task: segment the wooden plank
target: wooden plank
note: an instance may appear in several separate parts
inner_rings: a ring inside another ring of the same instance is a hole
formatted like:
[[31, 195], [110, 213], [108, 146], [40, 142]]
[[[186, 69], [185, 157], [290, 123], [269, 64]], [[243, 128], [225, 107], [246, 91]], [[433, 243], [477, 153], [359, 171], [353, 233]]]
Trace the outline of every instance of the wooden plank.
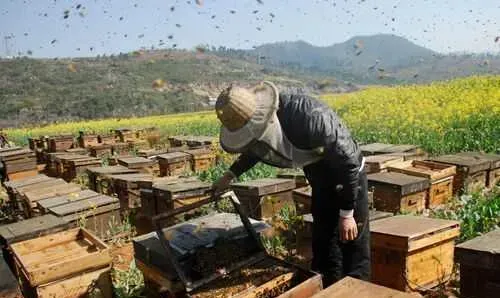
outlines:
[[77, 229], [72, 229], [55, 234], [49, 235], [44, 236], [33, 239], [28, 240], [17, 243], [11, 245], [11, 248], [17, 259], [20, 259], [21, 256], [36, 250], [41, 250], [67, 242], [77, 238], [80, 232], [80, 228], [75, 228]]
[[50, 177], [50, 179], [45, 180], [35, 183], [23, 185], [16, 188], [16, 192], [20, 194], [21, 195], [25, 193], [26, 192], [48, 188], [50, 188], [56, 185], [60, 185], [67, 184], [64, 180], [59, 178], [57, 179]]
[[99, 207], [101, 206], [119, 202], [118, 198], [103, 195], [99, 195], [83, 200], [76, 201], [69, 203], [49, 208], [50, 212], [58, 216], [63, 216]]
[[360, 148], [364, 156], [365, 155], [373, 155], [377, 153], [375, 152], [380, 152], [382, 149], [391, 147], [392, 145], [393, 144], [376, 143], [373, 143], [369, 144], [361, 145]]
[[30, 206], [36, 207], [36, 201], [52, 197], [57, 196], [79, 191], [81, 190], [81, 186], [71, 183], [67, 183], [66, 185], [62, 184], [54, 186], [49, 188], [45, 188], [40, 190], [35, 190], [23, 193], [23, 196], [27, 202], [32, 205]]
[[[75, 222], [81, 218], [84, 217], [90, 220], [94, 218], [96, 218], [100, 219], [100, 215], [106, 215], [111, 212], [114, 211], [118, 211], [120, 208], [120, 203], [110, 203], [112, 204], [103, 205], [95, 208], [83, 210], [78, 213], [71, 213], [62, 217], [63, 220], [67, 222]], [[108, 222], [106, 222], [104, 223], [106, 230]], [[87, 211], [84, 213], [82, 212]], [[85, 226], [88, 227], [90, 226]]]
[[495, 154], [479, 152], [462, 152], [457, 154], [458, 155], [463, 156], [467, 156], [472, 157], [479, 160], [486, 160], [490, 162], [490, 169], [493, 169], [500, 168], [500, 156], [499, 154]]
[[[109, 266], [111, 263], [111, 258], [108, 247], [106, 246], [101, 242], [96, 243], [93, 238], [88, 238], [84, 229], [77, 228], [69, 231], [51, 235], [53, 238], [47, 236], [22, 242], [13, 245], [13, 252], [18, 262], [28, 278], [31, 285], [35, 286], [58, 280], [71, 275], [89, 270], [94, 270]], [[28, 242], [32, 245], [38, 241], [42, 244], [34, 246], [31, 250], [22, 252], [27, 248], [26, 242]], [[37, 254], [45, 255], [44, 259], [30, 257]], [[37, 263], [30, 263], [35, 259]], [[52, 238], [52, 242], [46, 243]], [[43, 259], [48, 260], [45, 263]], [[72, 238], [67, 236], [73, 236]]]
[[232, 189], [239, 195], [247, 195], [260, 196], [292, 190], [296, 187], [295, 181], [290, 179], [270, 178], [265, 178], [244, 182], [231, 184]]
[[110, 274], [110, 269], [109, 267], [85, 273], [66, 279], [45, 285], [37, 287], [37, 291], [38, 297], [53, 297], [62, 298], [85, 297], [89, 296], [89, 290], [92, 289], [98, 288], [102, 298], [112, 298], [112, 286]]
[[348, 297], [357, 298], [365, 297], [378, 298], [409, 298], [422, 297], [421, 295], [413, 293], [412, 294], [399, 291], [386, 287], [364, 281], [350, 277], [346, 277], [313, 296], [311, 298], [350, 298]]
[[73, 202], [83, 200], [101, 195], [95, 191], [89, 190], [79, 190], [81, 191], [74, 192], [60, 196], [44, 199], [37, 202], [37, 205], [40, 210], [46, 213], [48, 209], [61, 205], [67, 204]]
[[173, 162], [180, 162], [187, 161], [190, 157], [191, 156], [187, 153], [183, 152], [173, 152], [169, 153], [163, 154], [157, 156], [157, 159], [160, 160], [164, 160], [170, 163]]
[[14, 189], [25, 186], [42, 182], [50, 180], [54, 180], [54, 178], [41, 174], [35, 176], [22, 179], [14, 181], [8, 181], [4, 183], [4, 187], [8, 190]]
[[118, 159], [118, 163], [123, 166], [125, 166], [128, 168], [139, 168], [153, 166], [155, 162], [154, 161], [147, 158], [141, 157], [123, 157]]

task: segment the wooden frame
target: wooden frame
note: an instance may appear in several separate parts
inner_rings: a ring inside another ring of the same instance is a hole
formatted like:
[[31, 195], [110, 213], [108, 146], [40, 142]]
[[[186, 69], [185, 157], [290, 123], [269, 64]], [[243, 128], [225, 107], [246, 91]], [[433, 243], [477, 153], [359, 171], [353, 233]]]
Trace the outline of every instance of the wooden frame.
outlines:
[[108, 246], [103, 242], [85, 229], [77, 228], [17, 243], [11, 246], [14, 257], [18, 266], [18, 271], [23, 273], [27, 278], [31, 286], [36, 286], [59, 280], [66, 277], [89, 270], [94, 270], [109, 266], [112, 260], [110, 255]]

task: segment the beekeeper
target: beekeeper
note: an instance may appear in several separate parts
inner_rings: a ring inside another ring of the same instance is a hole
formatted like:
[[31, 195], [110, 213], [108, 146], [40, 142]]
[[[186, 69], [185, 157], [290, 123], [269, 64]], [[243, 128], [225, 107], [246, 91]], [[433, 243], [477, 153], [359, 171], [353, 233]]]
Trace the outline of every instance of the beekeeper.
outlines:
[[232, 86], [221, 92], [215, 104], [216, 115], [222, 124], [220, 135], [220, 145], [227, 152], [241, 154], [230, 168], [213, 186], [216, 192], [221, 192], [229, 188], [231, 181], [261, 162], [280, 168], [302, 168], [312, 188], [313, 239], [312, 244], [313, 255], [312, 269], [322, 274], [324, 286], [328, 286], [346, 275], [365, 280], [370, 278], [370, 244], [367, 184], [367, 178], [364, 169], [364, 159], [356, 142], [337, 114], [324, 103], [310, 96], [289, 94], [280, 94], [276, 86], [270, 82], [263, 82], [251, 88]]

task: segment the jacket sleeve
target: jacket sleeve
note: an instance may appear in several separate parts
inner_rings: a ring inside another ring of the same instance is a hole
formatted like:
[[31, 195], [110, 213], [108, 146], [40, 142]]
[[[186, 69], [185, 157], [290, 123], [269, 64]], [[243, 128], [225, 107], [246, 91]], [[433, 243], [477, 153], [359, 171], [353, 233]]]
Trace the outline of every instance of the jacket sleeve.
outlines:
[[241, 176], [244, 173], [249, 170], [259, 162], [258, 158], [251, 155], [247, 154], [244, 153], [239, 156], [235, 162], [231, 165], [229, 170], [237, 177]]
[[316, 144], [322, 144], [324, 147], [324, 157], [331, 165], [333, 170], [338, 171], [341, 184], [335, 187], [340, 196], [340, 209], [345, 210], [350, 210], [354, 209], [355, 203], [358, 198], [359, 186], [359, 172], [361, 165], [360, 154], [356, 144], [352, 138], [348, 130], [334, 112], [330, 110], [331, 111], [312, 114], [310, 123], [311, 143]]

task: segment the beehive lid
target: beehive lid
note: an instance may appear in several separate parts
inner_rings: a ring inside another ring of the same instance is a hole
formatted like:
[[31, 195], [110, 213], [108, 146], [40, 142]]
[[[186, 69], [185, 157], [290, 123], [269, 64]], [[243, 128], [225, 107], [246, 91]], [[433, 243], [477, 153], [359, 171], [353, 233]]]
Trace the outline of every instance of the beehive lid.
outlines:
[[201, 158], [205, 157], [209, 155], [213, 155], [212, 151], [209, 149], [205, 148], [202, 148], [198, 149], [194, 149], [183, 151], [188, 154], [194, 158]]
[[474, 267], [478, 267], [492, 269], [496, 269], [500, 268], [500, 229], [497, 229], [483, 235], [460, 244], [456, 246], [455, 251], [456, 257], [459, 263], [468, 265]]
[[172, 152], [164, 154], [158, 155], [157, 158], [159, 160], [165, 160], [170, 163], [173, 162], [182, 162], [187, 160], [188, 158], [189, 160], [190, 155], [184, 152], [179, 152]]
[[392, 144], [376, 143], [371, 143], [369, 144], [361, 145], [360, 148], [361, 150], [364, 155], [372, 155], [376, 153], [376, 152], [380, 152], [383, 149], [393, 146]]
[[99, 144], [97, 145], [92, 145], [88, 147], [92, 150], [100, 150], [111, 149], [113, 146], [110, 144]]
[[114, 166], [96, 167], [91, 167], [87, 168], [87, 171], [100, 175], [121, 174], [139, 173], [138, 172], [138, 170], [134, 169], [130, 169], [126, 167], [118, 165]]
[[1, 244], [10, 244], [41, 236], [46, 234], [52, 232], [64, 229], [68, 227], [68, 223], [62, 219], [51, 214], [41, 216], [32, 218], [6, 225], [0, 226], [0, 240]]
[[396, 153], [411, 152], [416, 151], [420, 148], [418, 146], [410, 144], [399, 144], [397, 145], [392, 145], [388, 147], [385, 147], [377, 151], [377, 153], [383, 153], [381, 154], [388, 153]]
[[404, 157], [385, 154], [381, 154], [379, 155], [372, 155], [365, 157], [365, 162], [366, 172], [369, 173], [374, 173], [379, 172], [383, 169], [387, 168], [390, 165], [395, 163], [404, 161]]
[[35, 156], [35, 153], [30, 149], [19, 149], [21, 150], [8, 151], [0, 152], [0, 161], [5, 161], [23, 158], [26, 157], [30, 157]]
[[490, 163], [490, 169], [495, 169], [500, 168], [500, 155], [498, 154], [491, 154], [479, 152], [461, 152], [463, 153], [458, 153], [458, 155], [463, 156], [469, 156], [475, 158], [479, 160], [488, 160]]
[[399, 215], [377, 220], [371, 223], [370, 229], [372, 236], [372, 245], [377, 246], [406, 251], [411, 251], [432, 245], [437, 243], [443, 241], [458, 237], [459, 233], [459, 222], [455, 221], [429, 218], [420, 216]]
[[93, 197], [99, 196], [100, 194], [94, 191], [90, 190], [83, 190], [81, 191], [74, 192], [67, 194], [63, 195], [45, 199], [38, 201], [37, 203], [41, 208], [45, 210], [51, 208], [61, 205], [67, 204], [73, 202], [87, 199]]
[[271, 194], [282, 192], [294, 189], [296, 185], [295, 181], [291, 179], [273, 178], [265, 178], [245, 182], [235, 183], [231, 184], [232, 189], [239, 195], [261, 196]]
[[4, 182], [4, 186], [8, 189], [15, 189], [20, 187], [34, 184], [42, 182], [51, 180], [55, 180], [55, 178], [49, 177], [45, 175], [37, 175], [35, 176], [23, 179], [12, 181], [8, 181]]
[[155, 149], [141, 149], [143, 150], [139, 150], [137, 155], [140, 157], [148, 158], [155, 157], [159, 155], [168, 153], [168, 149], [159, 149], [161, 150]]
[[471, 157], [473, 156], [469, 156], [454, 154], [456, 155], [444, 155], [432, 158], [429, 160], [444, 163], [454, 165], [458, 167], [467, 167], [470, 174], [475, 173], [489, 169], [491, 163], [487, 160]]
[[336, 298], [359, 297], [384, 298], [410, 298], [421, 297], [421, 295], [414, 293], [407, 293], [403, 292], [379, 285], [353, 278], [348, 276], [337, 282], [320, 292], [311, 297], [314, 298]]
[[87, 199], [76, 201], [61, 205], [49, 208], [50, 213], [54, 214], [61, 217], [71, 215], [75, 215], [74, 221], [78, 218], [81, 212], [89, 211], [89, 216], [93, 215], [92, 211], [97, 209], [102, 206], [111, 205], [109, 210], [114, 210], [119, 209], [119, 199], [117, 198], [104, 195], [101, 195], [93, 197]]
[[376, 173], [368, 175], [368, 181], [371, 186], [383, 185], [400, 188], [400, 194], [404, 196], [410, 194], [423, 191], [430, 187], [430, 183], [429, 179], [395, 172], [389, 172], [385, 173]]
[[450, 178], [456, 174], [456, 166], [446, 164], [429, 161], [416, 161], [409, 161], [402, 163], [393, 164], [388, 167], [388, 171], [393, 172], [399, 172], [405, 174], [427, 178], [433, 181], [446, 178]]
[[129, 168], [139, 168], [146, 167], [154, 165], [154, 161], [147, 158], [141, 157], [123, 157], [118, 159], [118, 163]]
[[176, 183], [162, 184], [160, 183], [155, 185], [154, 189], [167, 193], [168, 199], [179, 199], [196, 196], [207, 195], [210, 189], [211, 189], [211, 185], [209, 183], [198, 181], [179, 181]]
[[57, 161], [61, 161], [62, 162], [76, 160], [87, 159], [92, 158], [86, 155], [76, 154], [64, 154], [62, 155], [57, 155], [55, 160]]
[[152, 174], [138, 173], [133, 173], [131, 174], [125, 174], [111, 175], [110, 178], [117, 181], [126, 182], [130, 182], [147, 181], [151, 181], [153, 180], [153, 176]]

